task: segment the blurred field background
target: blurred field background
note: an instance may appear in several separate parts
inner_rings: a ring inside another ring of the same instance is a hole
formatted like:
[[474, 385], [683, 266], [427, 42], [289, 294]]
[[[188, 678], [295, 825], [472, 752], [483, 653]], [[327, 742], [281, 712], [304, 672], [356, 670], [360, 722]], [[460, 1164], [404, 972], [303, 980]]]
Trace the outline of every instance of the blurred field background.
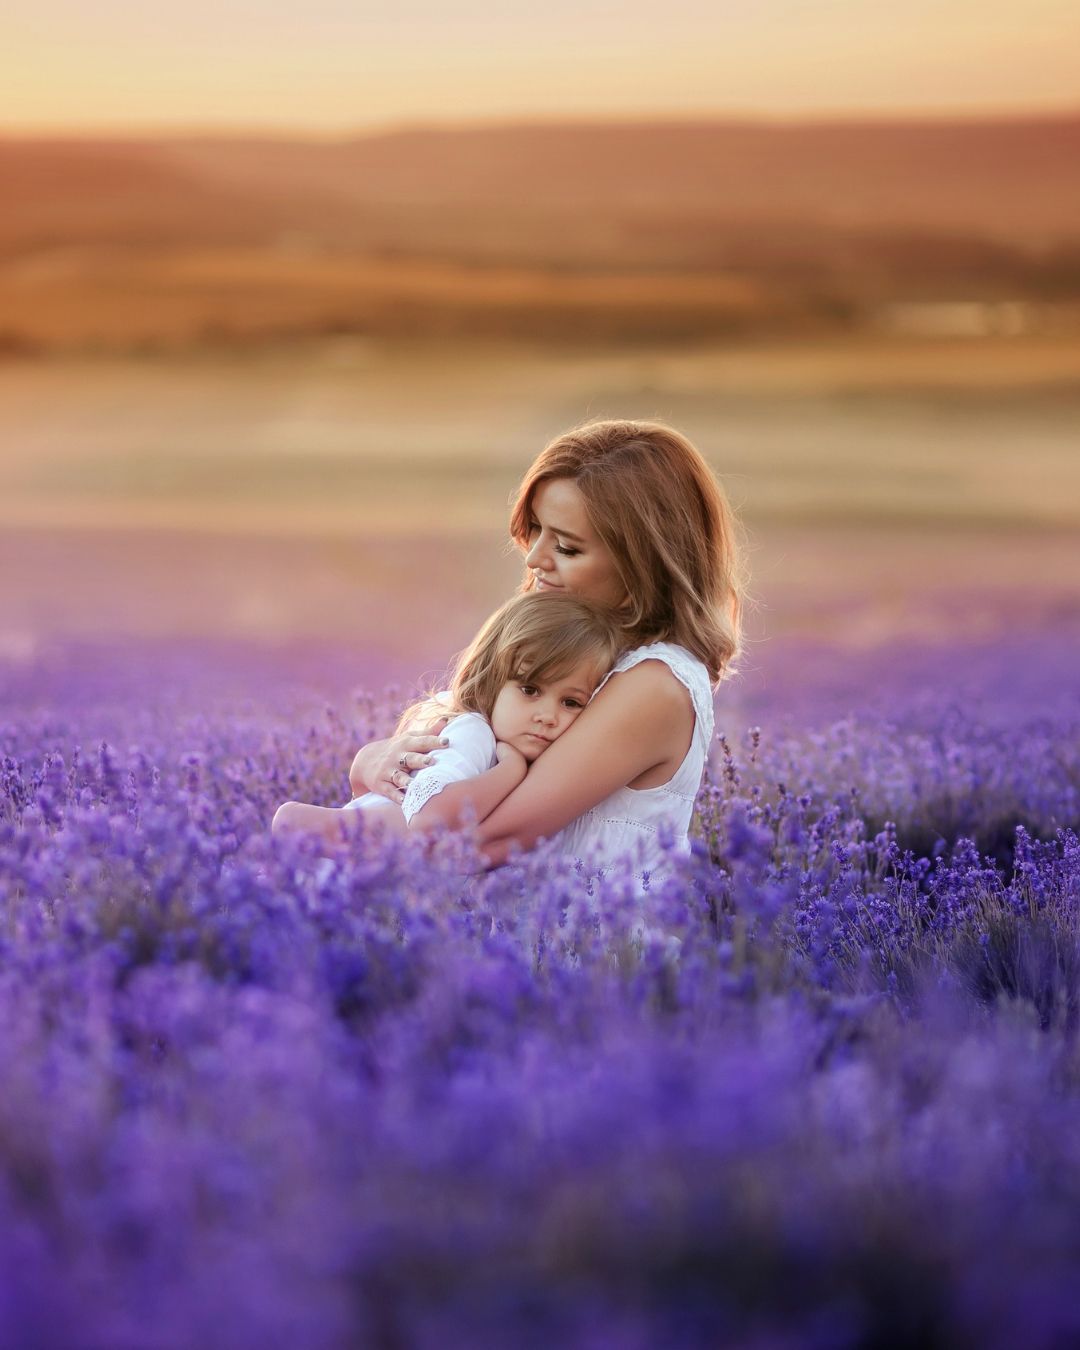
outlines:
[[0, 142], [0, 654], [18, 664], [65, 643], [200, 641], [249, 644], [272, 664], [303, 649], [353, 652], [357, 682], [440, 665], [517, 581], [518, 563], [505, 547], [506, 503], [528, 461], [551, 435], [588, 416], [659, 417], [687, 431], [716, 467], [748, 527], [754, 595], [746, 673], [761, 688], [794, 640], [845, 653], [896, 644], [990, 640], [1025, 627], [1080, 631], [1080, 113], [1003, 111], [977, 115], [635, 117], [436, 124], [350, 133], [10, 132]]

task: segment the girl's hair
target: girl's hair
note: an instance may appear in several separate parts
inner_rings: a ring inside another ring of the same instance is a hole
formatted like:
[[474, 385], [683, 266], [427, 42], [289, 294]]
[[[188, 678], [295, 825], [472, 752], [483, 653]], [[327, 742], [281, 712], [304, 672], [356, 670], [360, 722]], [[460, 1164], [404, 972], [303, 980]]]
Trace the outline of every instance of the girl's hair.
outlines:
[[[524, 554], [529, 550], [534, 494], [541, 483], [557, 479], [572, 480], [582, 493], [591, 527], [610, 552], [628, 598], [619, 614], [628, 646], [664, 639], [680, 644], [701, 659], [715, 682], [732, 673], [740, 648], [745, 579], [741, 530], [723, 491], [701, 454], [683, 435], [666, 425], [644, 421], [607, 420], [589, 422], [556, 438], [540, 453], [521, 483], [510, 518], [510, 535]], [[522, 591], [530, 591], [536, 582], [530, 573], [523, 583]]]
[[426, 717], [474, 711], [490, 721], [497, 697], [507, 682], [544, 683], [564, 675], [585, 660], [592, 664], [597, 681], [610, 670], [624, 645], [621, 627], [613, 611], [575, 597], [528, 592], [514, 596], [491, 616], [458, 659], [450, 687], [452, 705], [428, 697], [404, 711], [397, 730]]

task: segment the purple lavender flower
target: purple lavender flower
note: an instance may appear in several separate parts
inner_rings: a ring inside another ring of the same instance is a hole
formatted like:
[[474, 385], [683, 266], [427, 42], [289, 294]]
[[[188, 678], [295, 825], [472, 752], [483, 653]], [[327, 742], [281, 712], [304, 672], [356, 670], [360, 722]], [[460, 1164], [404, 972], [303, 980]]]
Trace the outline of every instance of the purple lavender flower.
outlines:
[[[342, 799], [344, 750], [391, 724], [392, 701], [310, 693], [310, 674], [262, 708], [232, 704], [197, 713], [199, 653], [171, 653], [192, 683], [191, 705], [154, 703], [162, 671], [130, 651], [125, 662], [61, 662], [18, 684], [0, 733], [0, 1255], [9, 1276], [0, 1305], [0, 1343], [14, 1345], [415, 1346], [860, 1345], [875, 1341], [1051, 1347], [1077, 1339], [1080, 1265], [1080, 1082], [1072, 1068], [1080, 1008], [1079, 710], [1064, 693], [1027, 716], [994, 676], [994, 699], [948, 708], [893, 682], [884, 712], [791, 700], [788, 722], [766, 704], [747, 733], [729, 721], [699, 798], [694, 844], [640, 895], [630, 864], [597, 874], [548, 850], [466, 883], [472, 860], [464, 841], [357, 843], [326, 861], [303, 841], [272, 842], [264, 825], [280, 798]], [[255, 659], [232, 652], [230, 670], [254, 688]]]

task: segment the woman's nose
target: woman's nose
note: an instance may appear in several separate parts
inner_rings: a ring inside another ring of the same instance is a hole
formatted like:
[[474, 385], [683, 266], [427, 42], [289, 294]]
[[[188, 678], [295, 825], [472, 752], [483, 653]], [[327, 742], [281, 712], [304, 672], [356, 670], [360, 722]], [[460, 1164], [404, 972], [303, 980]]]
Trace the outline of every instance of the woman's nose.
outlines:
[[542, 545], [543, 536], [538, 534], [525, 557], [525, 564], [531, 568], [536, 567], [543, 571], [550, 570], [548, 566], [544, 565], [547, 550]]

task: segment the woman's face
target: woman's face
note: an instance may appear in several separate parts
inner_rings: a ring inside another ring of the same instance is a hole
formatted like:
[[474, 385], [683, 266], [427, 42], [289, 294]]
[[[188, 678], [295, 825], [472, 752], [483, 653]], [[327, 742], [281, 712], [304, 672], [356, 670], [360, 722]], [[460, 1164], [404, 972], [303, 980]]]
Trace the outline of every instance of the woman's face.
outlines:
[[609, 550], [594, 532], [589, 522], [583, 495], [572, 479], [560, 478], [542, 482], [533, 494], [526, 564], [534, 576], [535, 589], [554, 592], [562, 591], [599, 604], [617, 607], [626, 599], [626, 593]]

